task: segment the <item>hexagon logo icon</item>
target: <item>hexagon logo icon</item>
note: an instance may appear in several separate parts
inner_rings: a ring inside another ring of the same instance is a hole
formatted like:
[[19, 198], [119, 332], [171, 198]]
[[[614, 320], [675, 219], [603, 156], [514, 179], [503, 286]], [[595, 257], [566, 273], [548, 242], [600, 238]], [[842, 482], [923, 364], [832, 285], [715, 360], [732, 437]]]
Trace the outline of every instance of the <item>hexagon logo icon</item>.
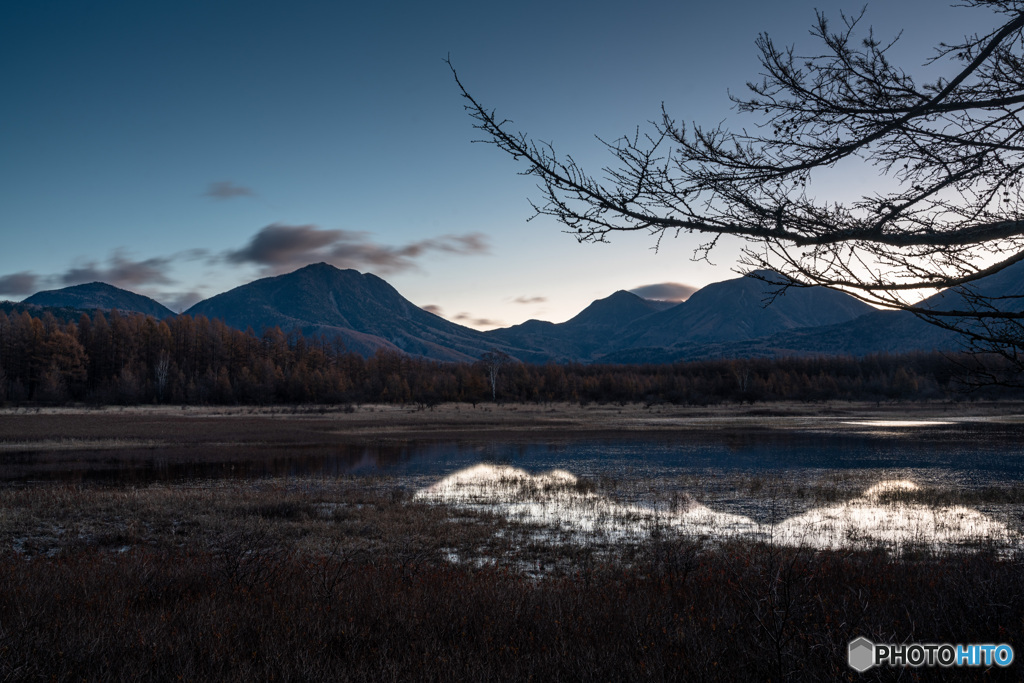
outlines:
[[871, 668], [875, 664], [874, 657], [874, 647], [873, 643], [864, 637], [860, 637], [850, 642], [848, 648], [848, 663], [851, 668], [859, 672], [863, 672]]

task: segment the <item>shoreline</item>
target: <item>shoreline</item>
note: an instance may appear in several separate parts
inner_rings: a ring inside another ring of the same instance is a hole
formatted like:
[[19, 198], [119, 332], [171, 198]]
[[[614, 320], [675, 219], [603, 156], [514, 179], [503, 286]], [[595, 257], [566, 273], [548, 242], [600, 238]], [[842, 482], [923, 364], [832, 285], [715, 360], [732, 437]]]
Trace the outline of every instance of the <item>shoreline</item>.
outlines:
[[94, 438], [109, 431], [133, 433], [151, 429], [173, 436], [175, 430], [206, 432], [217, 423], [230, 429], [245, 421], [257, 433], [267, 430], [279, 432], [287, 425], [329, 436], [328, 441], [374, 438], [488, 435], [494, 438], [515, 435], [588, 435], [760, 429], [855, 429], [860, 426], [931, 426], [972, 423], [1024, 424], [1024, 401], [980, 401], [955, 403], [909, 403], [837, 402], [818, 404], [791, 402], [744, 405], [691, 406], [628, 404], [477, 404], [443, 404], [431, 407], [411, 405], [188, 406], [17, 407], [0, 409], [0, 443], [20, 440], [43, 430], [49, 438]]

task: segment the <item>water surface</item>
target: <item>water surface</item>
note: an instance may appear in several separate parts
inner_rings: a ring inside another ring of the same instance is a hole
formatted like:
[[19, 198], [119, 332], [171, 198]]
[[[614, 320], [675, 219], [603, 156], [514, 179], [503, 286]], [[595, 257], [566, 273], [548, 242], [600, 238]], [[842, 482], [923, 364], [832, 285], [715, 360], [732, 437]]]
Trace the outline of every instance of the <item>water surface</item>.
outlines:
[[0, 482], [55, 481], [137, 485], [149, 483], [229, 478], [246, 479], [269, 477], [390, 475], [420, 479], [439, 478], [478, 463], [504, 464], [536, 472], [563, 468], [580, 477], [599, 477], [664, 479], [693, 474], [778, 473], [790, 476], [829, 470], [856, 472], [878, 471], [880, 477], [956, 486], [990, 486], [1024, 481], [1024, 425], [986, 422], [889, 421], [817, 421], [801, 428], [724, 428], [668, 433], [656, 432], [613, 438], [579, 438], [571, 435], [491, 439], [485, 434], [459, 439], [378, 439], [371, 443], [235, 444], [202, 444], [184, 451], [173, 444], [81, 441], [71, 445], [43, 442], [21, 444], [0, 442]]

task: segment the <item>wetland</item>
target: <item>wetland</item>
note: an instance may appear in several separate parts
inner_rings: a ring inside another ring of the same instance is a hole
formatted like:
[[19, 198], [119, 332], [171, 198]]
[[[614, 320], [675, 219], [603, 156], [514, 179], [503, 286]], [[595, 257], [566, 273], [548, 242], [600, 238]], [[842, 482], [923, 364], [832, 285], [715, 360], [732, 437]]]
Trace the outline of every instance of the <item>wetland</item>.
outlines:
[[[753, 669], [761, 677], [816, 679], [845, 676], [845, 644], [854, 637], [942, 642], [953, 638], [1018, 644], [1023, 627], [1020, 537], [1024, 524], [1024, 410], [1018, 404], [863, 405], [692, 408], [512, 404], [499, 406], [251, 408], [20, 409], [0, 412], [0, 575], [0, 672], [9, 678], [262, 677], [350, 680], [415, 677], [459, 681], [468, 670], [493, 679], [644, 679], [685, 675], [720, 681]], [[987, 597], [1002, 585], [1006, 600]]]

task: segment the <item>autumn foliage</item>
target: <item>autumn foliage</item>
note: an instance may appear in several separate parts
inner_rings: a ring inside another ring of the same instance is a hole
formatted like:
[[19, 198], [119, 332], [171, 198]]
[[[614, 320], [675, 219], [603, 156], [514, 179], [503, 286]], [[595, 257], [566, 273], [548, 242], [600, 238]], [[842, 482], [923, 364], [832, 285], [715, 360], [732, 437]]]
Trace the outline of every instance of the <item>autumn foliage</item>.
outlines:
[[0, 402], [50, 404], [77, 402], [96, 404], [171, 403], [175, 404], [418, 403], [505, 401], [536, 402], [637, 402], [705, 405], [724, 402], [856, 400], [929, 400], [953, 398], [963, 385], [956, 359], [939, 354], [876, 355], [865, 357], [804, 357], [716, 360], [661, 365], [505, 364], [492, 382], [484, 363], [441, 363], [383, 350], [368, 358], [348, 351], [340, 341], [272, 328], [259, 333], [232, 329], [219, 320], [184, 315], [161, 321], [145, 315], [97, 312], [62, 321], [49, 312], [0, 311]]

